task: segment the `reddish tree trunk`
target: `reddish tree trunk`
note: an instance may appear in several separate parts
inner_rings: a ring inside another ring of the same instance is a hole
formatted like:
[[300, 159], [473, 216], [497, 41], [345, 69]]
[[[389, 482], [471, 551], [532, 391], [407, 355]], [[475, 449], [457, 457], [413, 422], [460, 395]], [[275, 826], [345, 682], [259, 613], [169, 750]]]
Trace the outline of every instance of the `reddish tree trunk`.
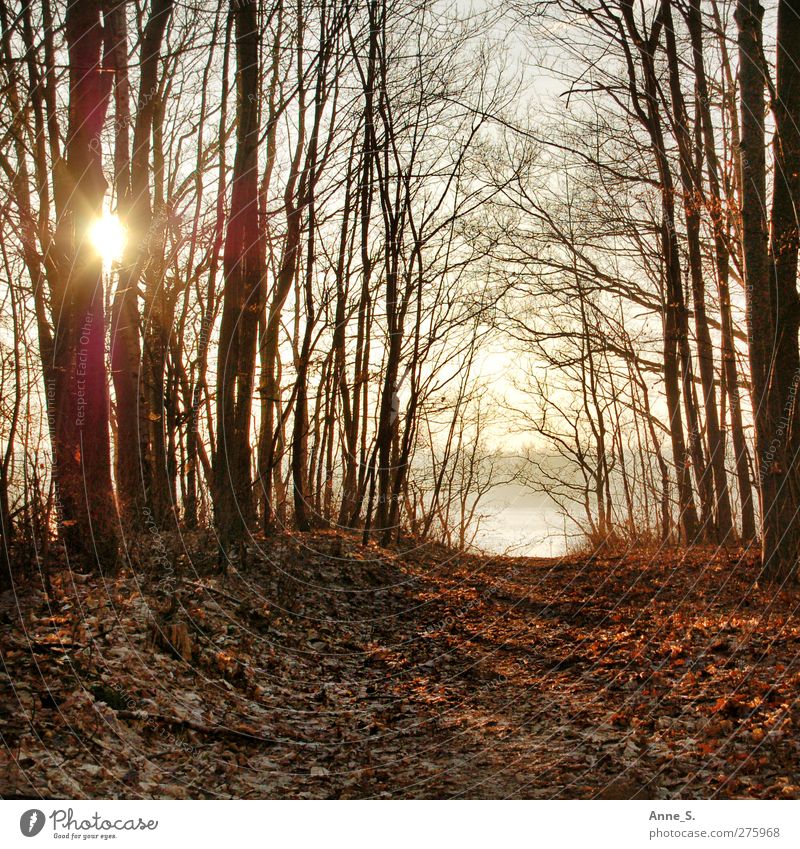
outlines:
[[69, 125], [66, 143], [66, 160], [55, 163], [59, 211], [56, 235], [64, 261], [61, 271], [64, 281], [56, 311], [54, 369], [55, 429], [55, 472], [62, 534], [69, 555], [106, 568], [115, 566], [118, 548], [110, 463], [109, 426], [109, 403], [105, 357], [105, 317], [101, 258], [89, 240], [89, 231], [102, 210], [102, 201], [107, 186], [102, 172], [101, 135], [109, 99], [111, 77], [101, 69], [102, 30], [99, 0], [74, 0], [67, 9], [66, 27], [70, 72], [70, 98]]

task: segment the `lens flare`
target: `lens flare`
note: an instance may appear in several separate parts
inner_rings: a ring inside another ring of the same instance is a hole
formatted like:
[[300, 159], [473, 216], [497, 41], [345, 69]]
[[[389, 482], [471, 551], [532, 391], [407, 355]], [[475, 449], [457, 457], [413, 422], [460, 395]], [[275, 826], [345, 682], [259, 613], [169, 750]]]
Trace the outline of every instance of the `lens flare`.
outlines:
[[91, 243], [103, 262], [104, 270], [110, 270], [111, 266], [121, 258], [125, 244], [126, 232], [117, 215], [104, 211], [101, 217], [96, 220], [89, 233]]

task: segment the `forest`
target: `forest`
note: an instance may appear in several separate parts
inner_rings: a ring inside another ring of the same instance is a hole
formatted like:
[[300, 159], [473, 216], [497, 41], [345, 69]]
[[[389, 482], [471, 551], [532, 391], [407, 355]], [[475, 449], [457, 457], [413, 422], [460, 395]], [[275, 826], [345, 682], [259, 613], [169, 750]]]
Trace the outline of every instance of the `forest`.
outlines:
[[[800, 798], [798, 578], [800, 574], [800, 299], [800, 0], [305, 0], [0, 0], [0, 798]], [[530, 547], [489, 544], [486, 527], [509, 521], [497, 499], [512, 491], [559, 518], [559, 550], [545, 559]]]

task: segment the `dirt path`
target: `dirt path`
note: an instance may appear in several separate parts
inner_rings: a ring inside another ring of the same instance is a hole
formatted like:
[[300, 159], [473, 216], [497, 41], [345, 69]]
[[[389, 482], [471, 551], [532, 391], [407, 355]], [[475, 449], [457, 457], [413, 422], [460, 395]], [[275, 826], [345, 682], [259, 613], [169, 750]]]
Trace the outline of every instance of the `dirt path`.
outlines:
[[753, 559], [703, 553], [679, 561], [663, 555], [590, 562], [458, 557], [431, 549], [396, 555], [320, 534], [284, 539], [255, 555], [247, 573], [220, 578], [184, 568], [179, 587], [180, 609], [171, 620], [185, 624], [193, 647], [190, 661], [155, 650], [146, 637], [158, 595], [146, 575], [126, 573], [101, 585], [84, 577], [56, 579], [56, 602], [29, 591], [20, 605], [4, 598], [3, 693], [0, 715], [4, 762], [0, 762], [0, 792], [3, 796], [316, 797], [662, 798], [723, 796], [797, 798], [800, 748], [793, 733], [798, 711], [800, 637], [794, 602], [757, 587]]

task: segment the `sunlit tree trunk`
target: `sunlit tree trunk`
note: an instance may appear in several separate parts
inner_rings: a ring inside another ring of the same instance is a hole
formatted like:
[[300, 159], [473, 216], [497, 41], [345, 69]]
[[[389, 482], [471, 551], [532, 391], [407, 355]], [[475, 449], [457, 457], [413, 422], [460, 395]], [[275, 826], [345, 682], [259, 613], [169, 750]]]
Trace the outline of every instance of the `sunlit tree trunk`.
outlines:
[[[137, 525], [143, 523], [142, 508], [147, 505], [161, 518], [161, 498], [153, 492], [155, 461], [151, 436], [155, 423], [151, 418], [156, 415], [143, 392], [142, 355], [150, 363], [150, 353], [142, 348], [142, 324], [139, 313], [138, 286], [151, 254], [152, 222], [150, 181], [151, 163], [151, 141], [158, 88], [157, 71], [163, 35], [172, 11], [172, 0], [154, 0], [143, 34], [139, 56], [140, 74], [133, 133], [133, 152], [128, 156], [129, 94], [127, 63], [127, 42], [124, 6], [114, 6], [111, 12], [115, 36], [116, 169], [118, 209], [128, 231], [113, 302], [111, 330], [111, 359], [115, 393], [118, 436], [116, 467], [120, 502], [127, 519]], [[152, 317], [148, 315], [146, 323], [150, 327]]]
[[[281, 406], [279, 346], [283, 309], [296, 278], [299, 262], [302, 232], [303, 210], [300, 201], [306, 195], [306, 170], [302, 166], [305, 137], [306, 86], [303, 65], [303, 22], [298, 20], [297, 101], [297, 133], [288, 176], [283, 193], [283, 209], [287, 225], [274, 286], [268, 303], [260, 345], [260, 366], [261, 422], [258, 453], [258, 475], [263, 494], [264, 506], [262, 521], [264, 532], [273, 532], [277, 506], [283, 501], [277, 497], [275, 482], [280, 475], [280, 461], [283, 455], [283, 414]], [[274, 159], [268, 151], [267, 169], [271, 169]], [[274, 65], [273, 81], [278, 67]], [[278, 34], [282, 30], [278, 19]]]
[[[710, 462], [714, 485], [712, 527], [707, 529], [706, 537], [730, 542], [732, 531], [731, 508], [725, 466], [725, 448], [720, 427], [716, 396], [713, 348], [707, 317], [701, 240], [700, 233], [703, 189], [700, 174], [695, 161], [695, 141], [689, 129], [689, 120], [681, 85], [679, 61], [671, 10], [671, 2], [665, 2], [665, 39], [668, 61], [674, 130], [679, 150], [679, 161], [685, 221], [699, 367], [703, 397]], [[701, 480], [700, 487], [707, 490], [709, 482]]]
[[702, 125], [703, 150], [707, 169], [710, 198], [707, 204], [714, 234], [714, 250], [720, 311], [721, 357], [725, 379], [724, 383], [730, 404], [731, 428], [741, 513], [741, 534], [744, 541], [752, 540], [755, 535], [755, 516], [739, 389], [729, 287], [729, 251], [725, 231], [726, 222], [720, 185], [720, 175], [705, 67], [702, 21], [700, 13], [700, 0], [691, 0], [686, 16], [692, 47], [697, 96], [697, 112]]
[[800, 133], [795, 123], [800, 105], [800, 24], [798, 3], [781, 1], [778, 12], [778, 58], [775, 90], [774, 185], [770, 225], [767, 220], [765, 122], [764, 111], [767, 76], [763, 58], [762, 35], [763, 9], [756, 0], [739, 0], [736, 11], [740, 65], [742, 148], [742, 221], [747, 307], [747, 317], [761, 510], [762, 557], [767, 574], [778, 580], [796, 579], [800, 542], [799, 492], [796, 462], [799, 443], [797, 393], [800, 370], [798, 355], [798, 308], [796, 287], [798, 248], [797, 208], [800, 201]]
[[102, 211], [102, 204], [107, 185], [103, 174], [101, 139], [111, 88], [111, 77], [101, 66], [102, 31], [99, 0], [74, 0], [66, 12], [66, 33], [70, 71], [70, 107], [64, 159], [55, 164], [57, 219], [56, 239], [62, 259], [64, 284], [53, 313], [58, 317], [54, 330], [55, 436], [55, 477], [59, 501], [62, 534], [68, 554], [105, 569], [115, 567], [118, 547], [114, 493], [112, 489], [109, 435], [109, 402], [105, 356], [105, 324], [102, 261], [88, 234]]
[[[229, 72], [229, 59], [233, 20], [232, 14], [227, 14], [223, 50], [221, 86], [222, 90], [218, 131], [219, 159], [217, 173], [218, 182], [215, 203], [214, 225], [208, 273], [208, 285], [201, 323], [201, 332], [198, 346], [197, 363], [187, 430], [186, 448], [187, 460], [187, 494], [185, 506], [185, 520], [191, 528], [198, 523], [198, 494], [199, 482], [197, 468], [202, 446], [200, 436], [201, 406], [206, 388], [209, 352], [212, 348], [211, 339], [217, 304], [217, 278], [224, 237], [227, 158], [225, 143], [227, 128]], [[210, 433], [212, 457], [214, 453], [214, 433]], [[220, 0], [219, 13], [223, 10], [224, 0]]]
[[639, 105], [635, 79], [630, 80], [631, 90], [640, 119], [650, 135], [659, 176], [662, 201], [662, 220], [660, 230], [660, 242], [665, 281], [664, 302], [664, 382], [678, 494], [679, 524], [682, 540], [689, 545], [697, 540], [698, 526], [690, 475], [690, 456], [687, 452], [680, 406], [682, 374], [684, 390], [689, 383], [685, 358], [681, 368], [680, 353], [686, 333], [686, 314], [680, 269], [679, 248], [675, 223], [674, 185], [666, 153], [658, 108], [658, 90], [654, 59], [654, 52], [663, 23], [659, 16], [646, 40], [641, 36], [635, 23], [631, 0], [624, 0], [622, 8], [627, 28], [633, 43], [637, 46], [644, 66], [646, 107]]

